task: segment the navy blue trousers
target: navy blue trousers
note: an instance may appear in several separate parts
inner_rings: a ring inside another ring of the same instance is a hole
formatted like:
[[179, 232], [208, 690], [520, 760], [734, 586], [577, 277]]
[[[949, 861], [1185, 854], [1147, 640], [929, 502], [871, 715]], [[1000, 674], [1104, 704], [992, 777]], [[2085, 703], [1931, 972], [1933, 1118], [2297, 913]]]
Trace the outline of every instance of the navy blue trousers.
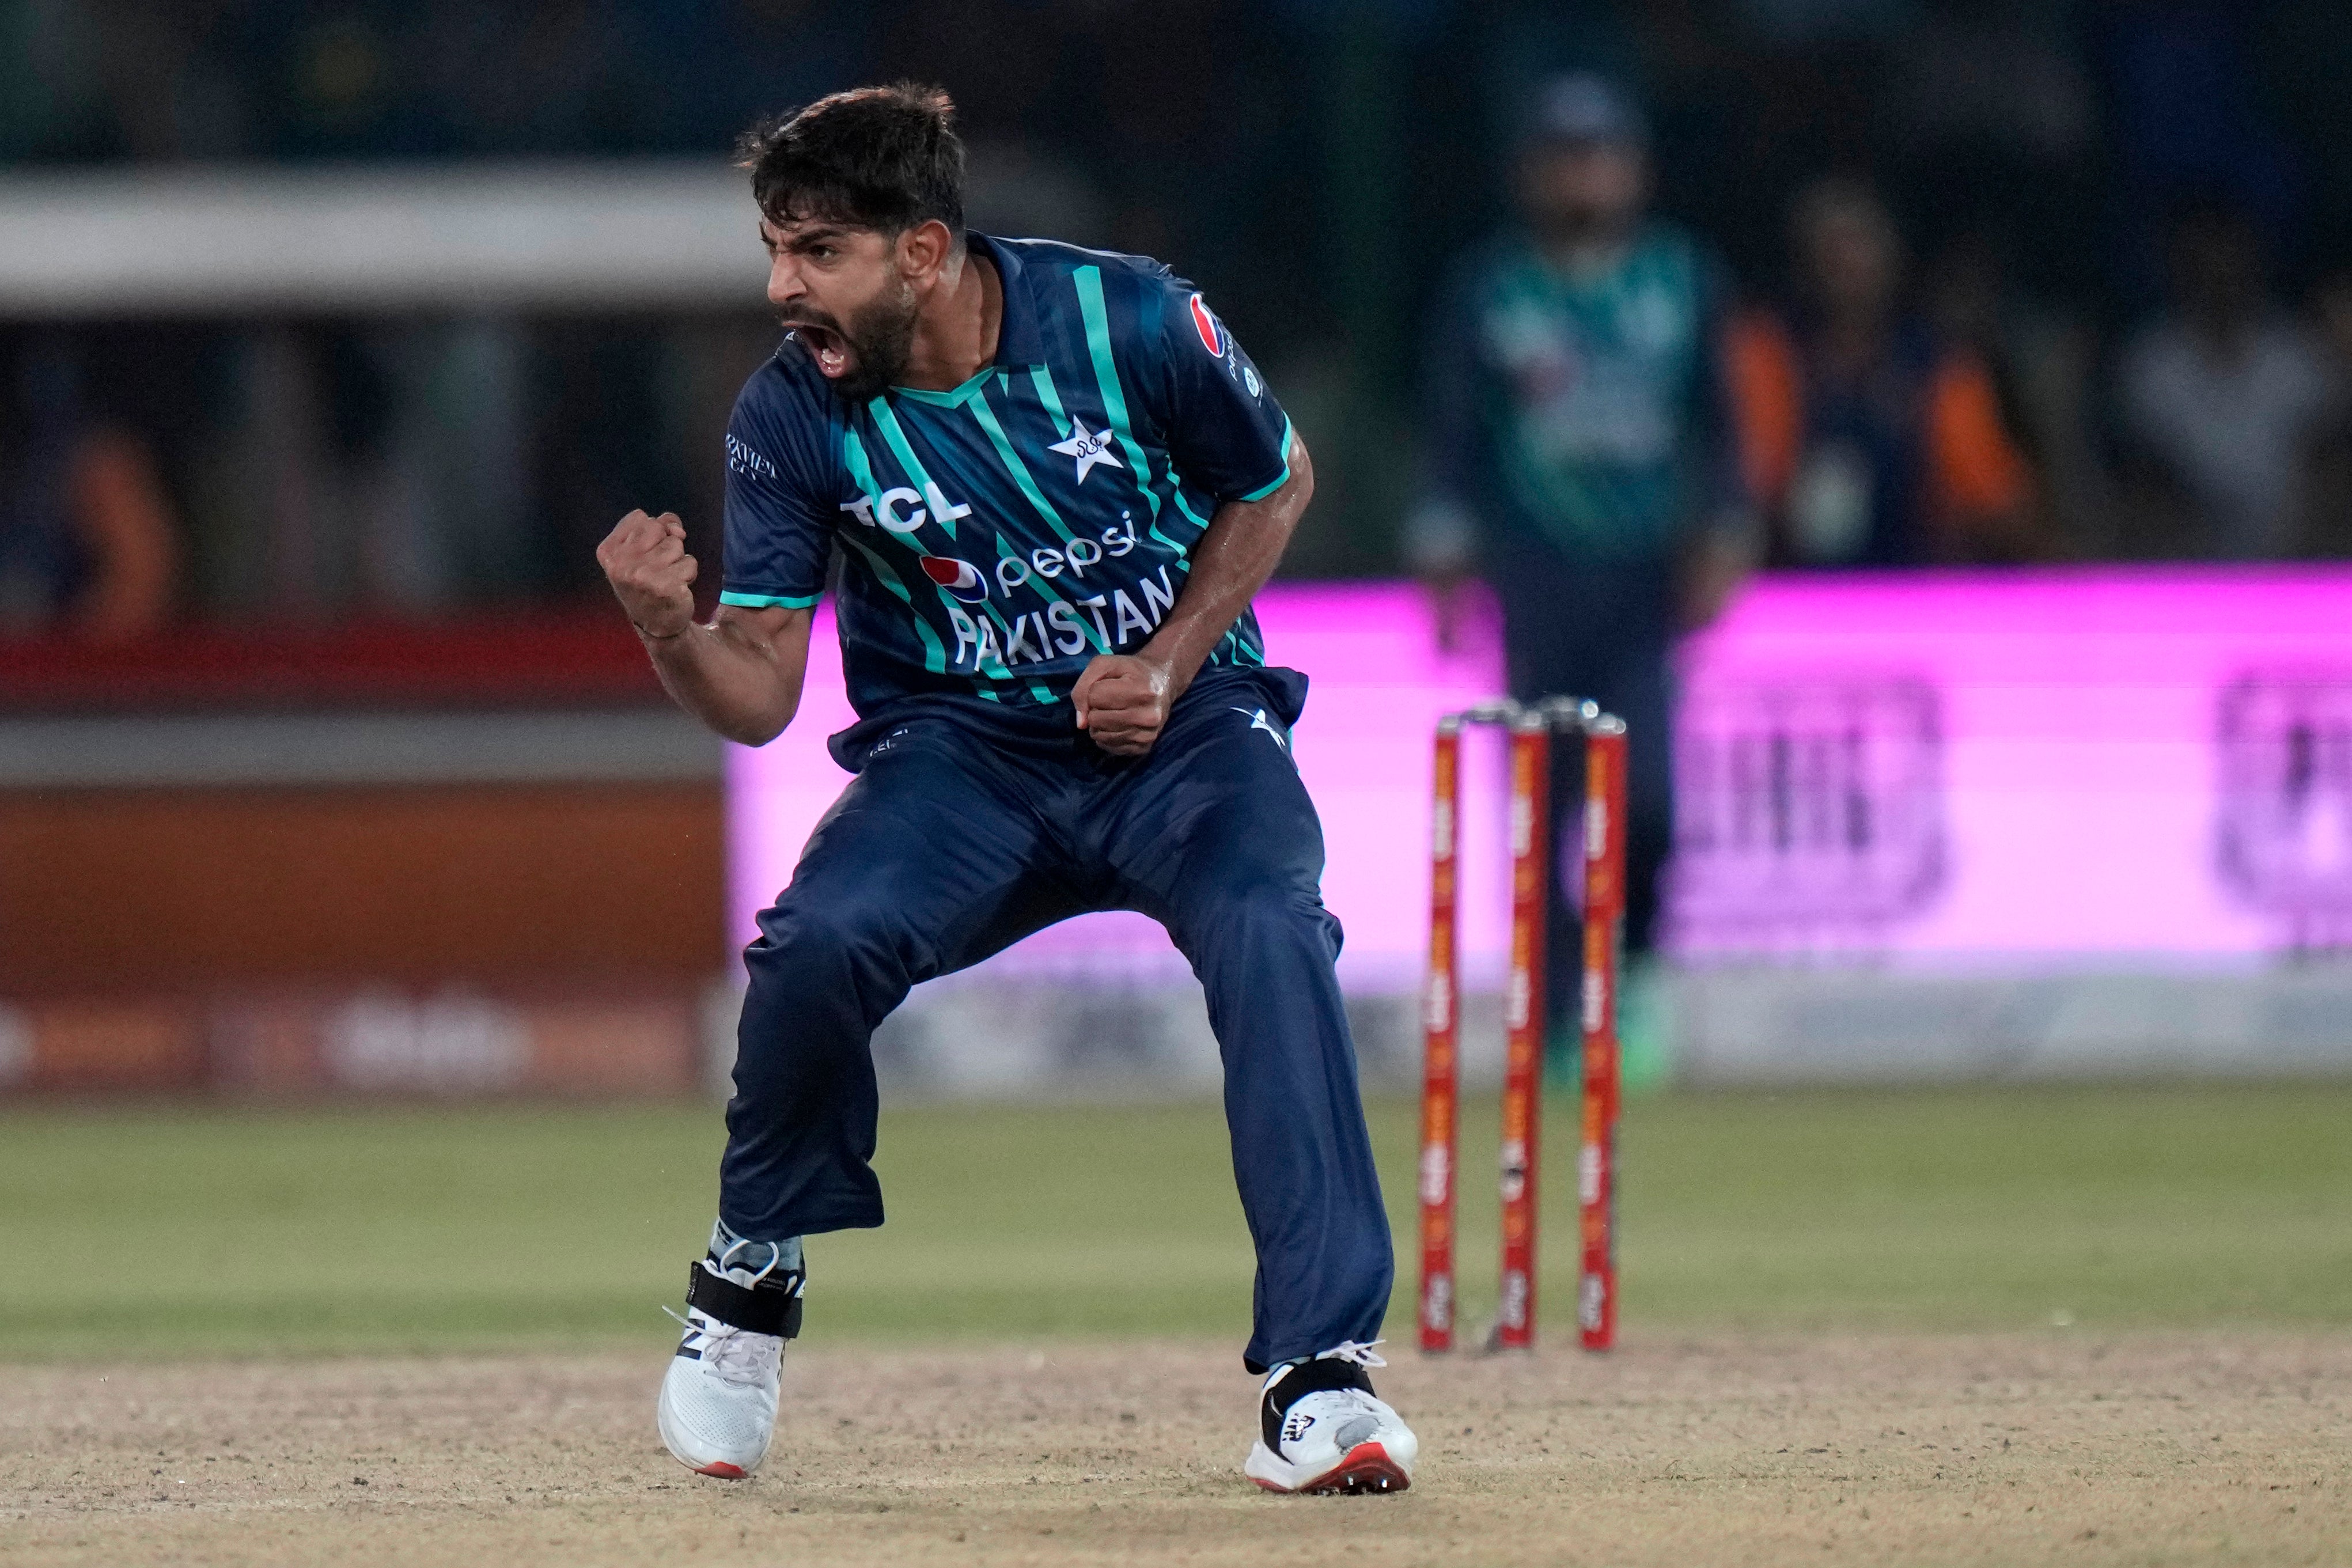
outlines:
[[916, 983], [968, 966], [1054, 921], [1093, 910], [1137, 910], [1162, 922], [1202, 984], [1221, 1050], [1234, 1169], [1258, 1263], [1248, 1362], [1258, 1367], [1376, 1337], [1391, 1287], [1391, 1248], [1334, 966], [1341, 931], [1318, 895], [1324, 853], [1318, 820], [1286, 749], [1306, 682], [1292, 671], [1205, 669], [1145, 757], [1113, 758], [1074, 730], [1035, 731], [951, 699], [906, 702], [847, 757], [863, 769], [822, 821], [751, 947], [721, 1173], [720, 1218], [735, 1235], [761, 1241], [884, 1223], [876, 1173], [877, 1098], [869, 1037]]
[[[1608, 565], [1572, 563], [1546, 548], [1524, 545], [1496, 551], [1491, 579], [1504, 607], [1506, 651], [1510, 695], [1524, 701], [1559, 694], [1592, 699], [1628, 725], [1628, 800], [1625, 945], [1628, 955], [1646, 954], [1654, 949], [1663, 875], [1670, 852], [1674, 822], [1670, 660], [1675, 632], [1675, 574], [1667, 559]], [[1581, 875], [1580, 867], [1559, 867], [1549, 882], [1547, 984], [1548, 1034], [1554, 1041], [1573, 1037], [1580, 1006], [1582, 951], [1579, 890], [1570, 890], [1562, 878]], [[1583, 746], [1570, 735], [1555, 739], [1551, 784], [1556, 849], [1561, 830], [1575, 831], [1585, 785]]]

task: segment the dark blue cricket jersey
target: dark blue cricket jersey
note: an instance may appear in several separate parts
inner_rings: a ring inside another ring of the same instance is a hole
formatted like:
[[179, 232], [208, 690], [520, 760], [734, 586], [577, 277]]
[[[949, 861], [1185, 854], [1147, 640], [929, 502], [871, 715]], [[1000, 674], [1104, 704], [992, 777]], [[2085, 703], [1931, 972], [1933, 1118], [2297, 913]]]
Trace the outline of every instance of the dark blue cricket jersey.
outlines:
[[[1171, 607], [1217, 503], [1263, 498], [1287, 479], [1290, 425], [1251, 362], [1190, 284], [1147, 258], [971, 234], [970, 247], [997, 266], [1004, 300], [995, 362], [952, 392], [897, 388], [858, 406], [841, 400], [791, 334], [741, 391], [729, 428], [723, 603], [749, 607], [812, 605], [823, 593], [836, 542], [843, 557], [835, 590], [849, 697], [862, 717], [917, 692], [969, 694], [1032, 710], [1062, 703], [1093, 656], [1139, 650]], [[1210, 656], [1210, 665], [1261, 666], [1264, 647], [1254, 615], [1245, 613]]]

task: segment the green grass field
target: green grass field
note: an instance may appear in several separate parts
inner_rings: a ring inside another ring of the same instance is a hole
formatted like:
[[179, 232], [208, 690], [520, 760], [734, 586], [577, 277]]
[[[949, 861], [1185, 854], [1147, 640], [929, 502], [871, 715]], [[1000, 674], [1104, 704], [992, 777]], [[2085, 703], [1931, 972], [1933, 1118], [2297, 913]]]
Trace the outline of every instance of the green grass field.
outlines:
[[[1630, 1329], [1800, 1330], [2352, 1324], [2352, 1083], [1662, 1096], [1629, 1107], [1623, 1135], [1624, 1319]], [[657, 1304], [676, 1300], [711, 1210], [719, 1126], [714, 1107], [335, 1109], [20, 1107], [0, 1114], [0, 1356], [49, 1360], [104, 1349], [145, 1356], [453, 1350], [530, 1341], [667, 1337]], [[1070, 1335], [1244, 1335], [1252, 1267], [1214, 1106], [922, 1108], [886, 1116], [880, 1159], [892, 1224], [812, 1244], [811, 1332], [856, 1339], [1037, 1339]], [[1465, 1322], [1488, 1309], [1495, 1286], [1492, 1104], [1465, 1112]], [[1573, 1238], [1571, 1123], [1556, 1113], [1549, 1126], [1543, 1313], [1552, 1333], [1570, 1332]], [[1411, 1333], [1413, 1107], [1386, 1100], [1372, 1109], [1401, 1256], [1392, 1335]]]

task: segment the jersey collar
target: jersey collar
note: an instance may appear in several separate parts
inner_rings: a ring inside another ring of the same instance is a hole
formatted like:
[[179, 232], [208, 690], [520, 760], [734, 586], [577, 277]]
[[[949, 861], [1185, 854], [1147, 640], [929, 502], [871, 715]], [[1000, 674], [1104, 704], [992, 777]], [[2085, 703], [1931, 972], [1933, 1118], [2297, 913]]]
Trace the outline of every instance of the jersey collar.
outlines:
[[1025, 265], [1013, 249], [1001, 241], [975, 231], [967, 231], [967, 247], [982, 252], [999, 271], [1003, 295], [998, 344], [994, 359], [995, 366], [1009, 368], [1025, 368], [1046, 362], [1034, 305], [1025, 279]]

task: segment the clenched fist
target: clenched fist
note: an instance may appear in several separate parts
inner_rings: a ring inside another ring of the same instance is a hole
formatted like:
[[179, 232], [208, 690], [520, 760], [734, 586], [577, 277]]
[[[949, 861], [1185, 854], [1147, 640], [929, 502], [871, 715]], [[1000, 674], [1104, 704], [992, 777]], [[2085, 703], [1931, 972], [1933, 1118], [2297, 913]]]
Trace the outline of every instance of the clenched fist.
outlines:
[[697, 561], [685, 551], [685, 529], [674, 512], [651, 516], [640, 510], [627, 514], [597, 549], [596, 558], [632, 623], [646, 636], [664, 639], [683, 633], [692, 622], [693, 605], [691, 588], [698, 571]]
[[1140, 755], [1150, 751], [1158, 738], [1174, 700], [1173, 681], [1167, 666], [1146, 657], [1101, 654], [1089, 663], [1072, 689], [1077, 727], [1086, 731], [1104, 751], [1121, 755]]

